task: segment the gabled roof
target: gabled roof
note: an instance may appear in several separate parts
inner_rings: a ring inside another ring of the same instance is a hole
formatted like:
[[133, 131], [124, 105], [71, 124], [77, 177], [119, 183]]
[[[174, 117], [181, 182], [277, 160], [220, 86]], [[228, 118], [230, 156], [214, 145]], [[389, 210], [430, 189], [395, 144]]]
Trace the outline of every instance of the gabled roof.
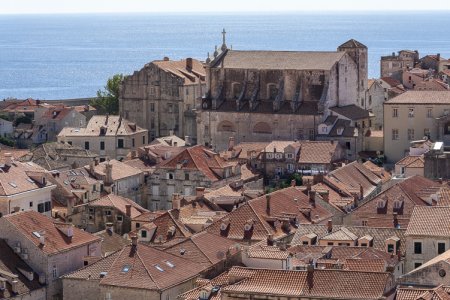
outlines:
[[[61, 233], [62, 227], [72, 226], [67, 224], [60, 223], [53, 219], [34, 211], [28, 211], [24, 212], [20, 212], [4, 216], [0, 219], [11, 224], [14, 228], [15, 233], [23, 236], [33, 243], [35, 246], [37, 251], [41, 251], [46, 255], [52, 255], [72, 250], [85, 245], [97, 242], [100, 242], [100, 238], [75, 227], [72, 227], [73, 232], [73, 236], [70, 238]], [[40, 235], [45, 235], [45, 245], [40, 245]]]
[[[100, 163], [94, 167], [94, 176], [98, 179], [104, 179], [106, 175], [106, 165], [109, 164], [112, 166], [112, 180], [114, 181], [123, 179], [128, 177], [138, 176], [144, 173], [142, 171], [127, 164], [114, 159]], [[90, 171], [90, 166], [85, 166], [86, 171]]]
[[450, 286], [443, 286], [441, 285], [435, 288], [427, 288], [407, 286], [398, 286], [396, 293], [396, 300], [426, 300], [424, 299], [431, 300], [446, 300], [450, 299]]
[[199, 272], [198, 265], [190, 261], [139, 243], [137, 246], [127, 246], [122, 249], [110, 266], [105, 277], [100, 280], [100, 285], [105, 286], [112, 286], [126, 288], [134, 288], [158, 291], [162, 291], [185, 282], [198, 276]]
[[220, 64], [221, 67], [235, 69], [257, 69], [280, 70], [329, 70], [345, 55], [345, 52], [318, 52], [282, 51], [247, 51], [227, 50], [224, 56], [219, 60], [224, 62]]
[[408, 91], [401, 94], [385, 102], [385, 104], [420, 104], [424, 105], [437, 104], [445, 104], [450, 105], [450, 91]]
[[398, 80], [392, 77], [383, 77], [379, 79], [383, 81], [387, 84], [392, 88], [392, 87], [396, 87], [401, 85], [401, 82]]
[[191, 59], [192, 61], [192, 68], [188, 68], [186, 60], [180, 60], [176, 61], [170, 60], [157, 60], [150, 63], [157, 66], [164, 71], [185, 80], [185, 84], [192, 82], [204, 81], [206, 76], [205, 71], [203, 64], [199, 61], [195, 59]]
[[236, 251], [236, 243], [226, 238], [204, 231], [191, 236], [187, 239], [164, 250], [165, 252], [173, 254], [173, 255], [187, 259], [198, 264], [205, 269], [210, 267], [222, 261], [226, 258], [228, 251]]
[[429, 207], [421, 206], [416, 206], [412, 214], [406, 233], [406, 235], [411, 236], [445, 237], [450, 237], [450, 207], [428, 206]]
[[339, 230], [332, 232], [326, 235], [321, 238], [323, 240], [331, 240], [350, 241], [354, 241], [358, 239], [358, 237], [346, 228], [345, 227], [341, 227]]
[[[14, 299], [21, 298], [21, 296], [26, 297], [34, 291], [39, 289], [44, 288], [39, 282], [38, 275], [34, 273], [33, 269], [28, 266], [8, 245], [4, 239], [0, 239], [0, 272], [7, 272], [13, 274], [17, 276], [17, 278], [13, 278], [18, 281], [17, 288], [18, 288], [17, 293], [13, 293], [11, 284], [7, 281], [5, 290], [0, 290], [0, 299], [8, 299], [12, 298]], [[33, 275], [33, 279], [31, 280], [24, 276], [21, 271], [25, 272], [29, 272]], [[4, 273], [0, 273], [0, 278], [5, 278]]]
[[300, 153], [298, 163], [309, 164], [331, 164], [336, 153], [336, 151], [339, 146], [337, 142], [329, 141], [306, 141], [301, 143]]
[[100, 207], [115, 208], [124, 215], [126, 214], [126, 206], [131, 205], [130, 214], [131, 212], [131, 218], [134, 218], [148, 211], [142, 207], [135, 202], [130, 199], [117, 195], [113, 194], [109, 194], [98, 199], [82, 205], [82, 206], [93, 207]]
[[356, 120], [367, 119], [374, 116], [373, 115], [373, 114], [368, 111], [353, 104], [349, 105], [340, 107], [331, 107], [330, 110], [350, 120]]
[[366, 46], [360, 42], [354, 39], [351, 39], [339, 46], [339, 48], [363, 48], [367, 49], [367, 46]]

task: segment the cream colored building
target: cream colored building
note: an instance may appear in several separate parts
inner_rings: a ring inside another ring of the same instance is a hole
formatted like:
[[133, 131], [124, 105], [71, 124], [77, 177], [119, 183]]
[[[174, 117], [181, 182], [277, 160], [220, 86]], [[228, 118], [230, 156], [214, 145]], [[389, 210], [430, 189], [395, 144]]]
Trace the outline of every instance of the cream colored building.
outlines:
[[100, 162], [104, 161], [108, 158], [122, 160], [131, 151], [148, 143], [148, 131], [140, 127], [135, 123], [125, 119], [120, 116], [97, 115], [92, 117], [85, 128], [69, 127], [63, 128], [57, 137], [58, 142], [63, 142], [89, 150], [99, 154]]
[[408, 91], [384, 103], [384, 150], [386, 157], [389, 162], [394, 162], [398, 161], [409, 154], [410, 145], [412, 141], [424, 139], [425, 135], [428, 139], [443, 141], [445, 145], [450, 145], [450, 91]]

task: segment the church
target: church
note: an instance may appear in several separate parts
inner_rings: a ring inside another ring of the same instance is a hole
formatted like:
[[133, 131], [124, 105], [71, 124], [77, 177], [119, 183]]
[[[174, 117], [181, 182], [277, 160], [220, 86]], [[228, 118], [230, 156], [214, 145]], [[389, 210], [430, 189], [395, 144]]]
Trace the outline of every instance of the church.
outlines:
[[[327, 139], [331, 132], [340, 132], [334, 126], [344, 119], [347, 128], [340, 133], [348, 132], [351, 142], [358, 143], [355, 138], [362, 123], [352, 119], [355, 115], [369, 119], [371, 114], [361, 107], [367, 87], [368, 71], [367, 47], [361, 43], [352, 39], [339, 46], [336, 51], [244, 51], [231, 49], [226, 46], [226, 34], [224, 29], [221, 48], [216, 46], [212, 56], [208, 55], [205, 63], [206, 83], [206, 92], [202, 99], [197, 116], [197, 143], [209, 146], [218, 151], [227, 148], [229, 137], [234, 137], [236, 143], [245, 142], [259, 142], [277, 140], [306, 140]], [[370, 120], [364, 126], [369, 127]], [[318, 132], [320, 128], [325, 128], [322, 132]]]

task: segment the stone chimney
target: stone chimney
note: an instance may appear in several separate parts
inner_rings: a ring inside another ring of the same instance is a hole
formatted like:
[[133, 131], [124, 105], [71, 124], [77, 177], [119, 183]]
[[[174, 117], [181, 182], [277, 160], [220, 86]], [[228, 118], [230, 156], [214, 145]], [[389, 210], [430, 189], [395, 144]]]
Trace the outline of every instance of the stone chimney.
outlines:
[[45, 233], [40, 233], [39, 241], [40, 245], [44, 246], [45, 244]]
[[332, 232], [333, 226], [332, 221], [330, 218], [327, 222], [327, 232], [330, 233]]
[[436, 57], [437, 55], [437, 61], [440, 61], [440, 53], [437, 53]]
[[13, 294], [17, 295], [19, 291], [18, 292], [19, 284], [18, 280], [14, 279], [11, 282], [11, 289], [13, 293]]
[[234, 137], [229, 137], [228, 146], [228, 151], [234, 150], [233, 149], [235, 145], [235, 141]]
[[269, 217], [271, 214], [271, 195], [267, 194], [266, 197], [266, 212]]
[[198, 198], [203, 197], [205, 191], [205, 187], [196, 187], [196, 197]]
[[105, 185], [112, 185], [113, 183], [112, 174], [112, 170], [113, 166], [110, 162], [109, 160], [108, 160], [105, 165]]
[[170, 60], [169, 57], [166, 56], [162, 59], [165, 61], [169, 61]]
[[191, 58], [187, 58], [186, 61], [186, 69], [188, 70], [192, 70], [193, 66], [193, 59]]
[[364, 198], [364, 188], [361, 184], [359, 185], [360, 189], [360, 196], [359, 194], [361, 200], [362, 199]]
[[5, 166], [10, 167], [11, 167], [13, 159], [13, 158], [12, 154], [8, 152], [9, 153], [5, 153], [4, 155], [5, 159]]
[[131, 237], [132, 245], [134, 247], [136, 247], [138, 244], [138, 236], [135, 234], [134, 233]]
[[294, 179], [292, 179], [290, 185], [292, 186], [290, 187], [295, 187], [296, 185], [296, 180]]
[[126, 211], [126, 215], [127, 217], [131, 217], [131, 209], [132, 205], [131, 204], [127, 204], [125, 205]]
[[267, 244], [268, 246], [272, 246], [274, 245], [273, 234], [268, 234], [267, 237]]
[[176, 193], [173, 193], [172, 196], [172, 209], [177, 209], [179, 210], [181, 206], [181, 203], [180, 194]]
[[109, 222], [108, 221], [105, 225], [106, 227], [106, 231], [111, 234], [113, 233], [113, 223]]
[[309, 191], [309, 201], [312, 207], [315, 207], [315, 196], [316, 192], [314, 190], [310, 190], [312, 191]]
[[72, 195], [71, 196], [67, 198], [67, 215], [69, 216], [73, 214], [73, 208], [75, 205], [75, 197], [76, 196]]

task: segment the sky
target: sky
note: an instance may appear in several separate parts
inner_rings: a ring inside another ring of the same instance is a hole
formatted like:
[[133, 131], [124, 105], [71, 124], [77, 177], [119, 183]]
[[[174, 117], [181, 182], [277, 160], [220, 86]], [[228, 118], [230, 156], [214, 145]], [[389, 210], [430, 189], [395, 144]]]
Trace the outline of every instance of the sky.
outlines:
[[319, 12], [334, 11], [375, 11], [428, 10], [450, 10], [450, 0], [432, 0], [424, 2], [423, 0], [353, 0], [226, 0], [222, 1], [206, 0], [0, 0], [0, 14], [58, 13], [90, 13], [165, 12], [181, 13], [186, 12], [289, 12], [315, 11]]

